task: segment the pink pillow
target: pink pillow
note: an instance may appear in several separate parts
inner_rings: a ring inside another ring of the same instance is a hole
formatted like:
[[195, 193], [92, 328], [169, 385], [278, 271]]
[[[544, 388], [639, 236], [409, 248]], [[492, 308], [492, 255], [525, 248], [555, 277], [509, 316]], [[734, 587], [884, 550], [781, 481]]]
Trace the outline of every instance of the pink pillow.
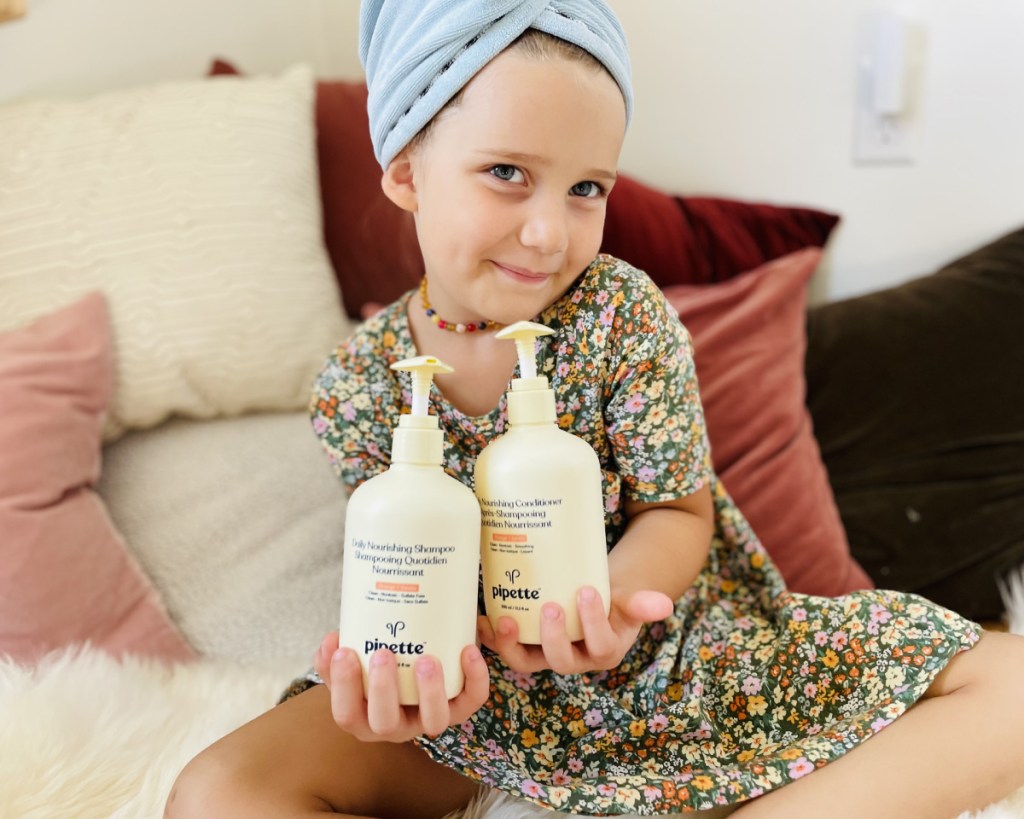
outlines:
[[694, 338], [696, 368], [705, 410], [715, 470], [794, 591], [829, 596], [873, 586], [869, 578], [852, 557], [806, 407], [804, 374], [806, 286], [821, 256], [820, 248], [808, 248], [788, 254], [726, 281], [710, 285], [675, 285], [664, 288], [667, 297]]
[[100, 472], [102, 425], [113, 392], [114, 365], [107, 303], [99, 293], [91, 293], [68, 307], [41, 318], [26, 327], [0, 334], [0, 536], [0, 653], [29, 664], [48, 651], [85, 640], [118, 656], [129, 653], [173, 660], [191, 659], [195, 655], [165, 614], [157, 592], [130, 555], [93, 488]]

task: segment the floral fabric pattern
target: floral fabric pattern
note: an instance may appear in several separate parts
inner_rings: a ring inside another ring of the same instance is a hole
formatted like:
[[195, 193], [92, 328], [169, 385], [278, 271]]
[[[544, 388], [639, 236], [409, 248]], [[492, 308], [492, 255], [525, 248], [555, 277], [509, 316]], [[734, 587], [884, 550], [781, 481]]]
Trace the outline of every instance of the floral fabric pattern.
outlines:
[[[573, 676], [516, 673], [485, 650], [491, 678], [490, 700], [470, 721], [418, 742], [430, 756], [475, 780], [563, 812], [601, 814], [653, 814], [706, 809], [751, 798], [810, 774], [884, 728], [918, 700], [951, 657], [979, 640], [978, 626], [915, 595], [873, 589], [832, 599], [789, 593], [766, 551], [712, 471], [689, 336], [647, 275], [611, 257], [600, 256], [538, 320], [557, 332], [539, 340], [538, 369], [555, 388], [559, 424], [593, 445], [603, 469], [606, 531], [611, 549], [625, 530], [624, 497], [649, 502], [678, 498], [710, 484], [717, 523], [707, 563], [667, 620], [647, 626], [621, 664], [611, 671]], [[351, 489], [387, 467], [393, 430], [412, 395], [389, 364], [417, 354], [402, 299], [367, 322], [327, 360], [310, 400], [313, 425], [342, 481]], [[435, 388], [430, 401], [445, 430], [445, 469], [471, 487], [474, 462], [485, 445], [505, 430], [505, 399], [490, 414], [471, 418], [450, 405]]]

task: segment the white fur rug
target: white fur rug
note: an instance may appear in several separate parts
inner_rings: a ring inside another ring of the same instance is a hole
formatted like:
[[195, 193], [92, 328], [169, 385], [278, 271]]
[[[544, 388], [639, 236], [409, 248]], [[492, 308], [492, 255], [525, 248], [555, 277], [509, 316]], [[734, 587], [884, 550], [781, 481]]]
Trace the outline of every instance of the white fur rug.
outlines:
[[[243, 667], [236, 663], [205, 661], [170, 668], [132, 658], [121, 663], [88, 648], [51, 655], [32, 670], [0, 660], [0, 817], [7, 819], [50, 819], [55, 816], [83, 819], [158, 819], [174, 778], [187, 761], [206, 745], [274, 704], [287, 680], [287, 665]], [[552, 815], [534, 806], [492, 792], [464, 812], [463, 819], [529, 819]], [[1024, 819], [1024, 788], [1006, 800], [974, 815], [973, 819]]]

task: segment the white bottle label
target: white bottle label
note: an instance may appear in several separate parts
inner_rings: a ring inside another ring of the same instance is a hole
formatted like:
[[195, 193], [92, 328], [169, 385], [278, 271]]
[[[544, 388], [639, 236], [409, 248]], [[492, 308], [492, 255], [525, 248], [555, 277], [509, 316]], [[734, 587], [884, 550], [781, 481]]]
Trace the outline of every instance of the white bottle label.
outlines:
[[[394, 653], [399, 673], [400, 695], [403, 704], [416, 704], [417, 698], [413, 667], [419, 655], [430, 654], [438, 657], [446, 671], [446, 687], [457, 693], [461, 689], [462, 677], [459, 656], [463, 647], [475, 641], [475, 599], [477, 560], [458, 559], [455, 545], [438, 541], [403, 543], [396, 538], [355, 537], [346, 538], [339, 643], [353, 649], [361, 656], [365, 672], [369, 658], [378, 650], [385, 648]], [[471, 540], [462, 545], [462, 554], [475, 556]]]
[[[493, 622], [500, 616], [510, 616], [518, 622], [520, 642], [539, 645], [541, 608], [547, 601], [558, 603], [565, 613], [567, 631], [571, 639], [580, 639], [582, 635], [576, 605], [576, 593], [581, 585], [594, 585], [607, 602], [607, 564], [602, 516], [588, 507], [585, 512], [578, 502], [557, 496], [495, 497], [479, 495], [482, 517], [482, 545], [484, 552], [484, 594], [487, 611]], [[587, 544], [582, 553], [565, 542], [565, 532], [573, 532], [579, 543]]]
[[[424, 629], [415, 627], [416, 608], [429, 605], [432, 585], [435, 595], [444, 593], [445, 577], [444, 570], [456, 548], [448, 545], [405, 544], [355, 537], [345, 548], [345, 583], [342, 623], [347, 643], [367, 656], [382, 648], [387, 648], [397, 655], [398, 667], [411, 668], [416, 656], [426, 653], [429, 638]], [[378, 615], [371, 618], [344, 617], [344, 604], [354, 605], [359, 602]], [[400, 618], [388, 617], [399, 611], [404, 615]]]
[[432, 569], [448, 566], [449, 558], [455, 553], [455, 547], [448, 545], [426, 545], [422, 543], [407, 545], [394, 542], [382, 542], [361, 538], [354, 538], [346, 555], [357, 565], [367, 570], [372, 583], [366, 590], [366, 601], [402, 602], [407, 605], [425, 604], [428, 600], [422, 584]]

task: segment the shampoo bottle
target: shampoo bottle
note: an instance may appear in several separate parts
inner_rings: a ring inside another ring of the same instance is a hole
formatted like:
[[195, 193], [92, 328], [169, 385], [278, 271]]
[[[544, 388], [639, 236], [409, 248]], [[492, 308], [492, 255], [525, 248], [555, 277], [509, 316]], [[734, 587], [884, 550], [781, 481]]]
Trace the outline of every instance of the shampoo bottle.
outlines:
[[486, 613], [495, 628], [501, 616], [511, 617], [518, 625], [520, 643], [539, 644], [542, 606], [551, 600], [564, 610], [568, 636], [575, 641], [584, 637], [577, 611], [577, 593], [584, 584], [599, 591], [607, 612], [609, 608], [609, 580], [603, 508], [602, 475], [598, 458], [590, 444], [558, 427], [554, 393], [545, 377], [536, 374], [535, 337], [554, 332], [543, 325], [520, 321], [501, 331], [497, 337], [516, 341], [521, 378], [513, 379], [507, 397], [509, 431], [486, 446], [475, 464], [475, 489], [482, 511], [481, 548]]
[[419, 703], [413, 664], [426, 653], [439, 659], [449, 700], [462, 691], [464, 680], [460, 657], [465, 646], [475, 644], [479, 566], [480, 510], [473, 491], [443, 471], [443, 435], [436, 416], [428, 415], [429, 393], [434, 373], [453, 371], [436, 357], [424, 356], [395, 363], [391, 368], [412, 373], [412, 413], [402, 415], [394, 435], [391, 468], [360, 485], [350, 497], [346, 513], [339, 644], [354, 650], [360, 657], [366, 689], [369, 659], [378, 649], [387, 648], [397, 656], [400, 702], [405, 706]]

